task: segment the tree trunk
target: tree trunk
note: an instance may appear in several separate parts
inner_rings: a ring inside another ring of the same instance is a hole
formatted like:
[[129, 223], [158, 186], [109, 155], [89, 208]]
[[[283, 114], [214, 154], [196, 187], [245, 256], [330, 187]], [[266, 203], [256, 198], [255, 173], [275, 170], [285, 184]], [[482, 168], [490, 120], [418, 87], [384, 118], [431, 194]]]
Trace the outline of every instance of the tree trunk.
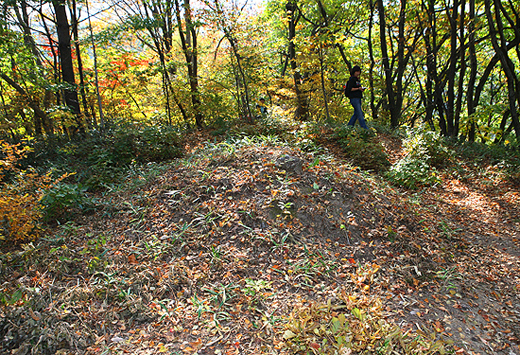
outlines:
[[40, 53], [38, 50], [30, 29], [29, 18], [27, 11], [27, 4], [25, 0], [21, 0], [20, 3], [21, 11], [21, 15], [17, 6], [14, 7], [15, 13], [19, 24], [24, 34], [24, 42], [27, 47], [29, 47], [39, 68], [42, 68], [43, 66]]
[[447, 106], [446, 110], [447, 132], [448, 136], [456, 136], [456, 128], [454, 124], [455, 98], [455, 81], [458, 57], [457, 44], [457, 32], [458, 28], [457, 24], [458, 10], [458, 0], [454, 0], [453, 7], [451, 8], [446, 8], [447, 17], [448, 17], [450, 25], [450, 54], [449, 65], [447, 73]]
[[[102, 107], [102, 103], [99, 86], [98, 72], [97, 57], [96, 48], [93, 35], [93, 31], [92, 27], [88, 0], [85, 0], [86, 7], [87, 11], [89, 30], [91, 39], [93, 54], [94, 65], [95, 83], [97, 101], [98, 105], [99, 117], [101, 132], [103, 132], [105, 127], [104, 115]], [[97, 124], [94, 111], [93, 109], [93, 123], [96, 128]]]
[[[22, 28], [24, 35], [24, 42], [31, 50], [38, 68], [43, 72], [44, 67], [41, 59], [41, 55], [32, 36], [27, 9], [27, 4], [25, 0], [20, 1], [21, 9], [21, 15], [18, 8], [15, 6], [15, 11], [19, 24]], [[34, 124], [35, 128], [35, 132], [38, 136], [42, 134], [42, 127], [47, 135], [53, 135], [52, 125], [49, 116], [45, 115], [45, 119], [35, 114], [35, 119]], [[45, 88], [44, 98], [44, 108], [47, 107], [46, 102], [47, 104], [52, 94], [49, 89]]]
[[385, 90], [388, 101], [389, 108], [391, 117], [391, 126], [394, 128], [398, 127], [399, 121], [399, 116], [397, 112], [395, 96], [393, 88], [392, 71], [390, 64], [390, 60], [388, 50], [386, 35], [386, 26], [385, 11], [384, 7], [383, 0], [376, 0], [377, 2], [379, 15], [380, 37], [383, 69], [385, 74]]
[[470, 125], [468, 133], [468, 139], [471, 143], [475, 141], [476, 129], [475, 119], [471, 117], [476, 113], [476, 104], [474, 96], [476, 79], [478, 67], [475, 43], [476, 32], [475, 23], [476, 19], [475, 14], [475, 1], [469, 1], [469, 23], [468, 27], [469, 35], [468, 43], [469, 51], [470, 69], [467, 96], [467, 112], [470, 119]]
[[[52, 63], [48, 63], [52, 66], [53, 70], [54, 84], [58, 84], [61, 78], [59, 64], [58, 53], [58, 49], [56, 48], [54, 39], [47, 24], [46, 20], [46, 16], [44, 12], [42, 7], [39, 7], [38, 10], [39, 15], [42, 20], [42, 24], [47, 40], [49, 44], [49, 48], [52, 55]], [[54, 94], [56, 105], [60, 105], [63, 101], [60, 96], [60, 92], [56, 91]]]
[[232, 48], [233, 53], [237, 62], [237, 68], [240, 75], [241, 81], [244, 88], [244, 99], [243, 106], [244, 106], [242, 110], [244, 114], [249, 120], [253, 121], [253, 116], [251, 112], [250, 96], [248, 83], [243, 66], [242, 67], [241, 59], [236, 43], [229, 30], [230, 29], [225, 29], [226, 36]]
[[[79, 88], [82, 101], [83, 111], [86, 117], [88, 117], [89, 109], [87, 101], [87, 94], [84, 76], [83, 66], [80, 48], [79, 44], [78, 23], [77, 7], [76, 0], [72, 0], [72, 31], [74, 38], [74, 42], [75, 50], [77, 58], [78, 71], [80, 82]], [[87, 119], [88, 128], [92, 128], [93, 124], [91, 119]]]
[[378, 118], [378, 112], [376, 109], [375, 103], [374, 80], [374, 75], [373, 75], [375, 64], [375, 60], [373, 46], [373, 38], [372, 40], [373, 33], [373, 29], [374, 21], [373, 21], [375, 14], [375, 5], [373, 0], [370, 0], [370, 13], [368, 33], [368, 45], [370, 62], [369, 73], [370, 98], [371, 112], [374, 119]]
[[146, 27], [154, 45], [149, 45], [158, 55], [160, 60], [162, 80], [162, 88], [166, 99], [165, 108], [167, 118], [167, 122], [170, 126], [172, 123], [171, 96], [174, 94], [170, 75], [172, 71], [168, 69], [167, 57], [172, 48], [173, 33], [174, 29], [171, 22], [173, 17], [172, 6], [172, 1], [159, 2], [157, 1], [148, 1], [144, 0], [141, 2], [145, 12], [143, 16], [145, 20], [152, 19], [161, 19], [161, 24], [160, 28], [162, 32], [159, 32], [157, 27], [151, 26]]
[[324, 69], [324, 64], [323, 47], [322, 49], [320, 45], [319, 55], [320, 65], [320, 70], [321, 84], [324, 103], [326, 111], [326, 115], [328, 122], [331, 119], [329, 110], [328, 101], [328, 97], [325, 84]]
[[485, 0], [485, 10], [488, 21], [488, 25], [490, 32], [490, 36], [493, 47], [498, 55], [504, 72], [506, 76], [507, 80], [509, 107], [513, 126], [517, 137], [520, 137], [520, 125], [516, 102], [517, 102], [517, 92], [516, 88], [520, 85], [516, 76], [515, 66], [508, 54], [507, 43], [504, 34], [504, 30], [498, 0], [493, 0], [495, 12], [494, 17], [492, 11], [492, 5], [491, 0]]
[[302, 83], [302, 78], [300, 72], [297, 70], [296, 53], [294, 40], [296, 35], [296, 26], [300, 18], [300, 16], [296, 0], [289, 0], [286, 5], [287, 14], [289, 19], [289, 36], [288, 34], [289, 45], [288, 52], [291, 68], [293, 72], [293, 77], [297, 102], [297, 107], [295, 113], [295, 118], [302, 120], [308, 120], [308, 109], [307, 96], [301, 87]]
[[17, 83], [5, 74], [0, 72], [0, 78], [4, 79], [9, 85], [15, 89], [18, 93], [24, 97], [27, 101], [28, 106], [33, 110], [35, 115], [38, 116], [41, 121], [44, 122], [49, 120], [46, 113], [39, 106], [25, 90]]
[[185, 22], [186, 31], [182, 30], [181, 9], [178, 0], [175, 0], [176, 14], [178, 29], [182, 47], [184, 54], [188, 72], [188, 77], [190, 88], [190, 94], [195, 117], [196, 124], [199, 129], [202, 129], [204, 125], [202, 109], [200, 98], [198, 78], [198, 66], [197, 39], [196, 30], [191, 18], [191, 9], [189, 0], [184, 0]]
[[66, 12], [65, 2], [60, 0], [54, 0], [53, 5], [56, 13], [59, 53], [61, 65], [62, 79], [69, 85], [64, 91], [64, 97], [66, 105], [71, 109], [75, 116], [77, 126], [74, 130], [83, 130], [79, 116], [81, 112], [77, 94], [74, 74], [71, 45], [71, 40], [69, 28], [69, 24]]
[[459, 36], [460, 47], [458, 56], [460, 61], [460, 68], [458, 78], [457, 98], [455, 107], [454, 118], [454, 137], [458, 137], [460, 130], [460, 117], [462, 109], [462, 105], [464, 97], [463, 93], [464, 91], [465, 79], [467, 67], [466, 58], [466, 51], [465, 40], [466, 36], [465, 31], [466, 7], [466, 1], [462, 0], [460, 5]]

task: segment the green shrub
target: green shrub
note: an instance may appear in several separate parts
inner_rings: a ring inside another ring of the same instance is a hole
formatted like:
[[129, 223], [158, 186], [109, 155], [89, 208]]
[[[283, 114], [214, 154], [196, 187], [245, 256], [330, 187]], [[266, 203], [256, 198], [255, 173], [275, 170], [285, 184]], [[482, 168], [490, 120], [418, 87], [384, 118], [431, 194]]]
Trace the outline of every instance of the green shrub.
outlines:
[[95, 208], [95, 204], [91, 198], [87, 194], [87, 188], [80, 185], [63, 183], [59, 183], [47, 190], [44, 194], [40, 202], [43, 207], [43, 220], [46, 222], [52, 222], [56, 221], [63, 222], [71, 218], [74, 213], [77, 212], [84, 213], [92, 210]]
[[211, 130], [211, 135], [216, 136], [226, 135], [228, 133], [234, 122], [234, 121], [231, 117], [225, 116], [218, 116], [211, 125], [210, 128], [214, 130], [212, 132]]
[[417, 159], [425, 160], [428, 165], [439, 168], [448, 166], [451, 161], [454, 154], [453, 150], [449, 148], [448, 142], [437, 132], [432, 131], [423, 127], [420, 127], [416, 129], [412, 129], [407, 132], [407, 137], [403, 142], [407, 153]]
[[268, 114], [260, 117], [255, 120], [255, 134], [262, 136], [276, 136], [280, 137], [283, 141], [290, 141], [292, 138], [292, 132], [296, 127], [298, 123], [290, 116], [283, 112], [279, 108], [272, 106]]
[[390, 136], [396, 138], [405, 138], [406, 135], [404, 131], [400, 128], [395, 128], [391, 127], [388, 123], [381, 123], [376, 121], [372, 121], [370, 124], [371, 129], [375, 130], [378, 134], [382, 134]]
[[57, 137], [51, 137], [45, 141], [34, 141], [30, 143], [35, 149], [24, 161], [24, 165], [38, 167], [44, 172], [50, 168], [59, 172], [74, 173], [73, 177], [67, 180], [71, 183], [80, 183], [91, 190], [99, 190], [118, 182], [131, 164], [138, 163], [158, 162], [170, 160], [181, 155], [179, 130], [173, 127], [139, 127], [128, 125], [109, 130], [103, 134], [95, 131], [89, 133], [84, 137], [69, 141], [62, 141]]
[[122, 154], [128, 154], [129, 149], [134, 155], [136, 161], [143, 162], [158, 162], [172, 159], [181, 155], [179, 132], [174, 127], [162, 127], [149, 126], [129, 132], [123, 132], [122, 136], [116, 135], [116, 144], [124, 148], [118, 152]]
[[432, 185], [441, 182], [436, 169], [428, 165], [427, 161], [411, 155], [408, 155], [392, 166], [385, 176], [394, 184], [408, 188], [415, 189], [424, 185]]
[[27, 147], [23, 147], [19, 144], [13, 145], [0, 140], [0, 241], [6, 241], [10, 243], [24, 242], [35, 239], [38, 235], [38, 226], [42, 214], [39, 203], [42, 195], [40, 191], [51, 186], [51, 179], [49, 175], [40, 175], [33, 169], [22, 170], [19, 166], [19, 161], [29, 153], [31, 149]]
[[377, 139], [373, 131], [363, 129], [359, 128], [355, 128], [344, 125], [336, 129], [334, 136], [338, 141], [343, 149], [354, 162], [356, 164], [364, 169], [373, 169], [379, 171], [383, 171], [387, 169], [390, 164], [388, 157], [382, 144]]
[[391, 182], [397, 185], [413, 189], [426, 185], [428, 186], [441, 182], [436, 167], [441, 167], [447, 165], [453, 154], [447, 147], [443, 140], [438, 133], [421, 129], [416, 129], [408, 132], [408, 137], [404, 142], [406, 155], [391, 167], [386, 176]]
[[520, 182], [520, 144], [515, 137], [509, 137], [505, 140], [505, 144], [499, 143], [489, 145], [487, 144], [475, 142], [458, 142], [458, 144], [453, 144], [452, 149], [456, 151], [461, 159], [474, 162], [483, 168], [487, 166], [493, 166], [503, 173], [505, 177], [516, 183]]

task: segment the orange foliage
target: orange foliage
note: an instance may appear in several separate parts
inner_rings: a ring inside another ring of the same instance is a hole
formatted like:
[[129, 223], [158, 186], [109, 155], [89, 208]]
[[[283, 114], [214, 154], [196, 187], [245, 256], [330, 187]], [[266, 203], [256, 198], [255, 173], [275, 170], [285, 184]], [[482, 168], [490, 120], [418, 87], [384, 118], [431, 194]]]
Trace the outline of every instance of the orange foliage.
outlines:
[[33, 171], [19, 169], [16, 163], [26, 155], [30, 150], [28, 147], [20, 148], [20, 145], [13, 145], [1, 141], [0, 174], [0, 239], [16, 242], [21, 242], [35, 239], [37, 235], [37, 230], [38, 222], [42, 216], [42, 210], [40, 205], [40, 201], [43, 196], [44, 191], [51, 186], [51, 178], [49, 174], [42, 176]]

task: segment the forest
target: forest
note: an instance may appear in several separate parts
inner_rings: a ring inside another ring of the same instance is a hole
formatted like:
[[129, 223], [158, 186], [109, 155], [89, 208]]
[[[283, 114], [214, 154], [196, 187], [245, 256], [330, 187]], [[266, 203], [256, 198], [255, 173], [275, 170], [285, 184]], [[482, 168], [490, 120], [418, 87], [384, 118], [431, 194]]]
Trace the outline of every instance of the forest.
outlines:
[[[70, 0], [0, 0], [0, 354], [339, 354], [520, 354], [520, 1], [516, 0]], [[361, 67], [362, 109], [369, 129], [348, 125], [355, 104], [346, 94], [353, 67]]]

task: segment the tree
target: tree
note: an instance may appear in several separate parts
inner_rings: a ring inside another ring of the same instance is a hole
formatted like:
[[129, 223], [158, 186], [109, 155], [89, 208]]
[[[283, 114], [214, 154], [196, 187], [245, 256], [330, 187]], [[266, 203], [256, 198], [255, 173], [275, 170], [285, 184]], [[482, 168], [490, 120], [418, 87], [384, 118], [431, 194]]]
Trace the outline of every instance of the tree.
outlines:
[[[401, 0], [397, 22], [397, 29], [393, 28], [387, 32], [387, 17], [383, 0], [377, 0], [377, 4], [379, 16], [379, 30], [382, 59], [382, 63], [385, 80], [385, 91], [388, 101], [388, 106], [391, 118], [391, 126], [395, 128], [398, 127], [402, 112], [405, 93], [405, 73], [420, 35], [420, 31], [414, 30], [414, 28], [408, 28], [408, 33], [406, 33], [407, 27], [410, 27], [409, 16], [406, 0]], [[393, 31], [397, 31], [397, 49], [391, 48], [392, 52], [397, 54], [391, 58], [388, 49], [389, 35], [391, 36]]]
[[[198, 72], [197, 32], [196, 31], [196, 27], [192, 19], [190, 0], [185, 0], [182, 9], [179, 4], [179, 0], [175, 0], [175, 11], [177, 22], [178, 31], [187, 69], [190, 89], [190, 93], [192, 105], [195, 117], [196, 124], [199, 129], [203, 128], [204, 123], [199, 89]], [[184, 12], [184, 28], [183, 28], [181, 16], [182, 12]]]
[[286, 4], [286, 13], [288, 20], [288, 58], [293, 75], [294, 85], [296, 96], [297, 108], [296, 106], [295, 116], [297, 119], [304, 120], [308, 120], [308, 98], [306, 94], [302, 89], [302, 77], [297, 65], [296, 54], [296, 46], [295, 42], [296, 32], [296, 27], [301, 17], [301, 12], [298, 7], [297, 0], [289, 0]]
[[70, 28], [66, 11], [66, 5], [64, 1], [60, 0], [53, 0], [52, 3], [55, 11], [58, 40], [59, 53], [62, 77], [63, 81], [68, 84], [64, 91], [65, 92], [64, 97], [66, 105], [71, 109], [76, 119], [77, 127], [73, 128], [76, 129], [84, 130], [79, 117], [81, 112], [76, 87], [73, 63], [72, 54]]
[[232, 8], [227, 11], [219, 0], [206, 1], [206, 4], [212, 13], [210, 20], [216, 23], [216, 29], [222, 32], [224, 37], [228, 42], [230, 46], [233, 58], [231, 62], [235, 66], [234, 71], [236, 72], [235, 81], [237, 92], [237, 100], [240, 112], [242, 117], [252, 120], [254, 116], [251, 109], [251, 101], [250, 78], [246, 71], [244, 60], [248, 60], [248, 56], [241, 47], [242, 43], [239, 41], [237, 32], [239, 32], [239, 19], [243, 9], [238, 9], [235, 4]]
[[509, 112], [515, 132], [517, 137], [520, 137], [520, 125], [517, 107], [517, 103], [520, 104], [520, 82], [515, 69], [515, 65], [508, 52], [508, 41], [506, 37], [506, 29], [503, 21], [503, 17], [511, 27], [516, 41], [520, 36], [520, 15], [512, 6], [511, 9], [514, 15], [510, 15], [505, 7], [500, 1], [494, 0], [485, 0], [485, 10], [489, 28], [489, 33], [492, 45], [498, 56], [503, 70], [507, 79], [507, 84], [509, 104]]

